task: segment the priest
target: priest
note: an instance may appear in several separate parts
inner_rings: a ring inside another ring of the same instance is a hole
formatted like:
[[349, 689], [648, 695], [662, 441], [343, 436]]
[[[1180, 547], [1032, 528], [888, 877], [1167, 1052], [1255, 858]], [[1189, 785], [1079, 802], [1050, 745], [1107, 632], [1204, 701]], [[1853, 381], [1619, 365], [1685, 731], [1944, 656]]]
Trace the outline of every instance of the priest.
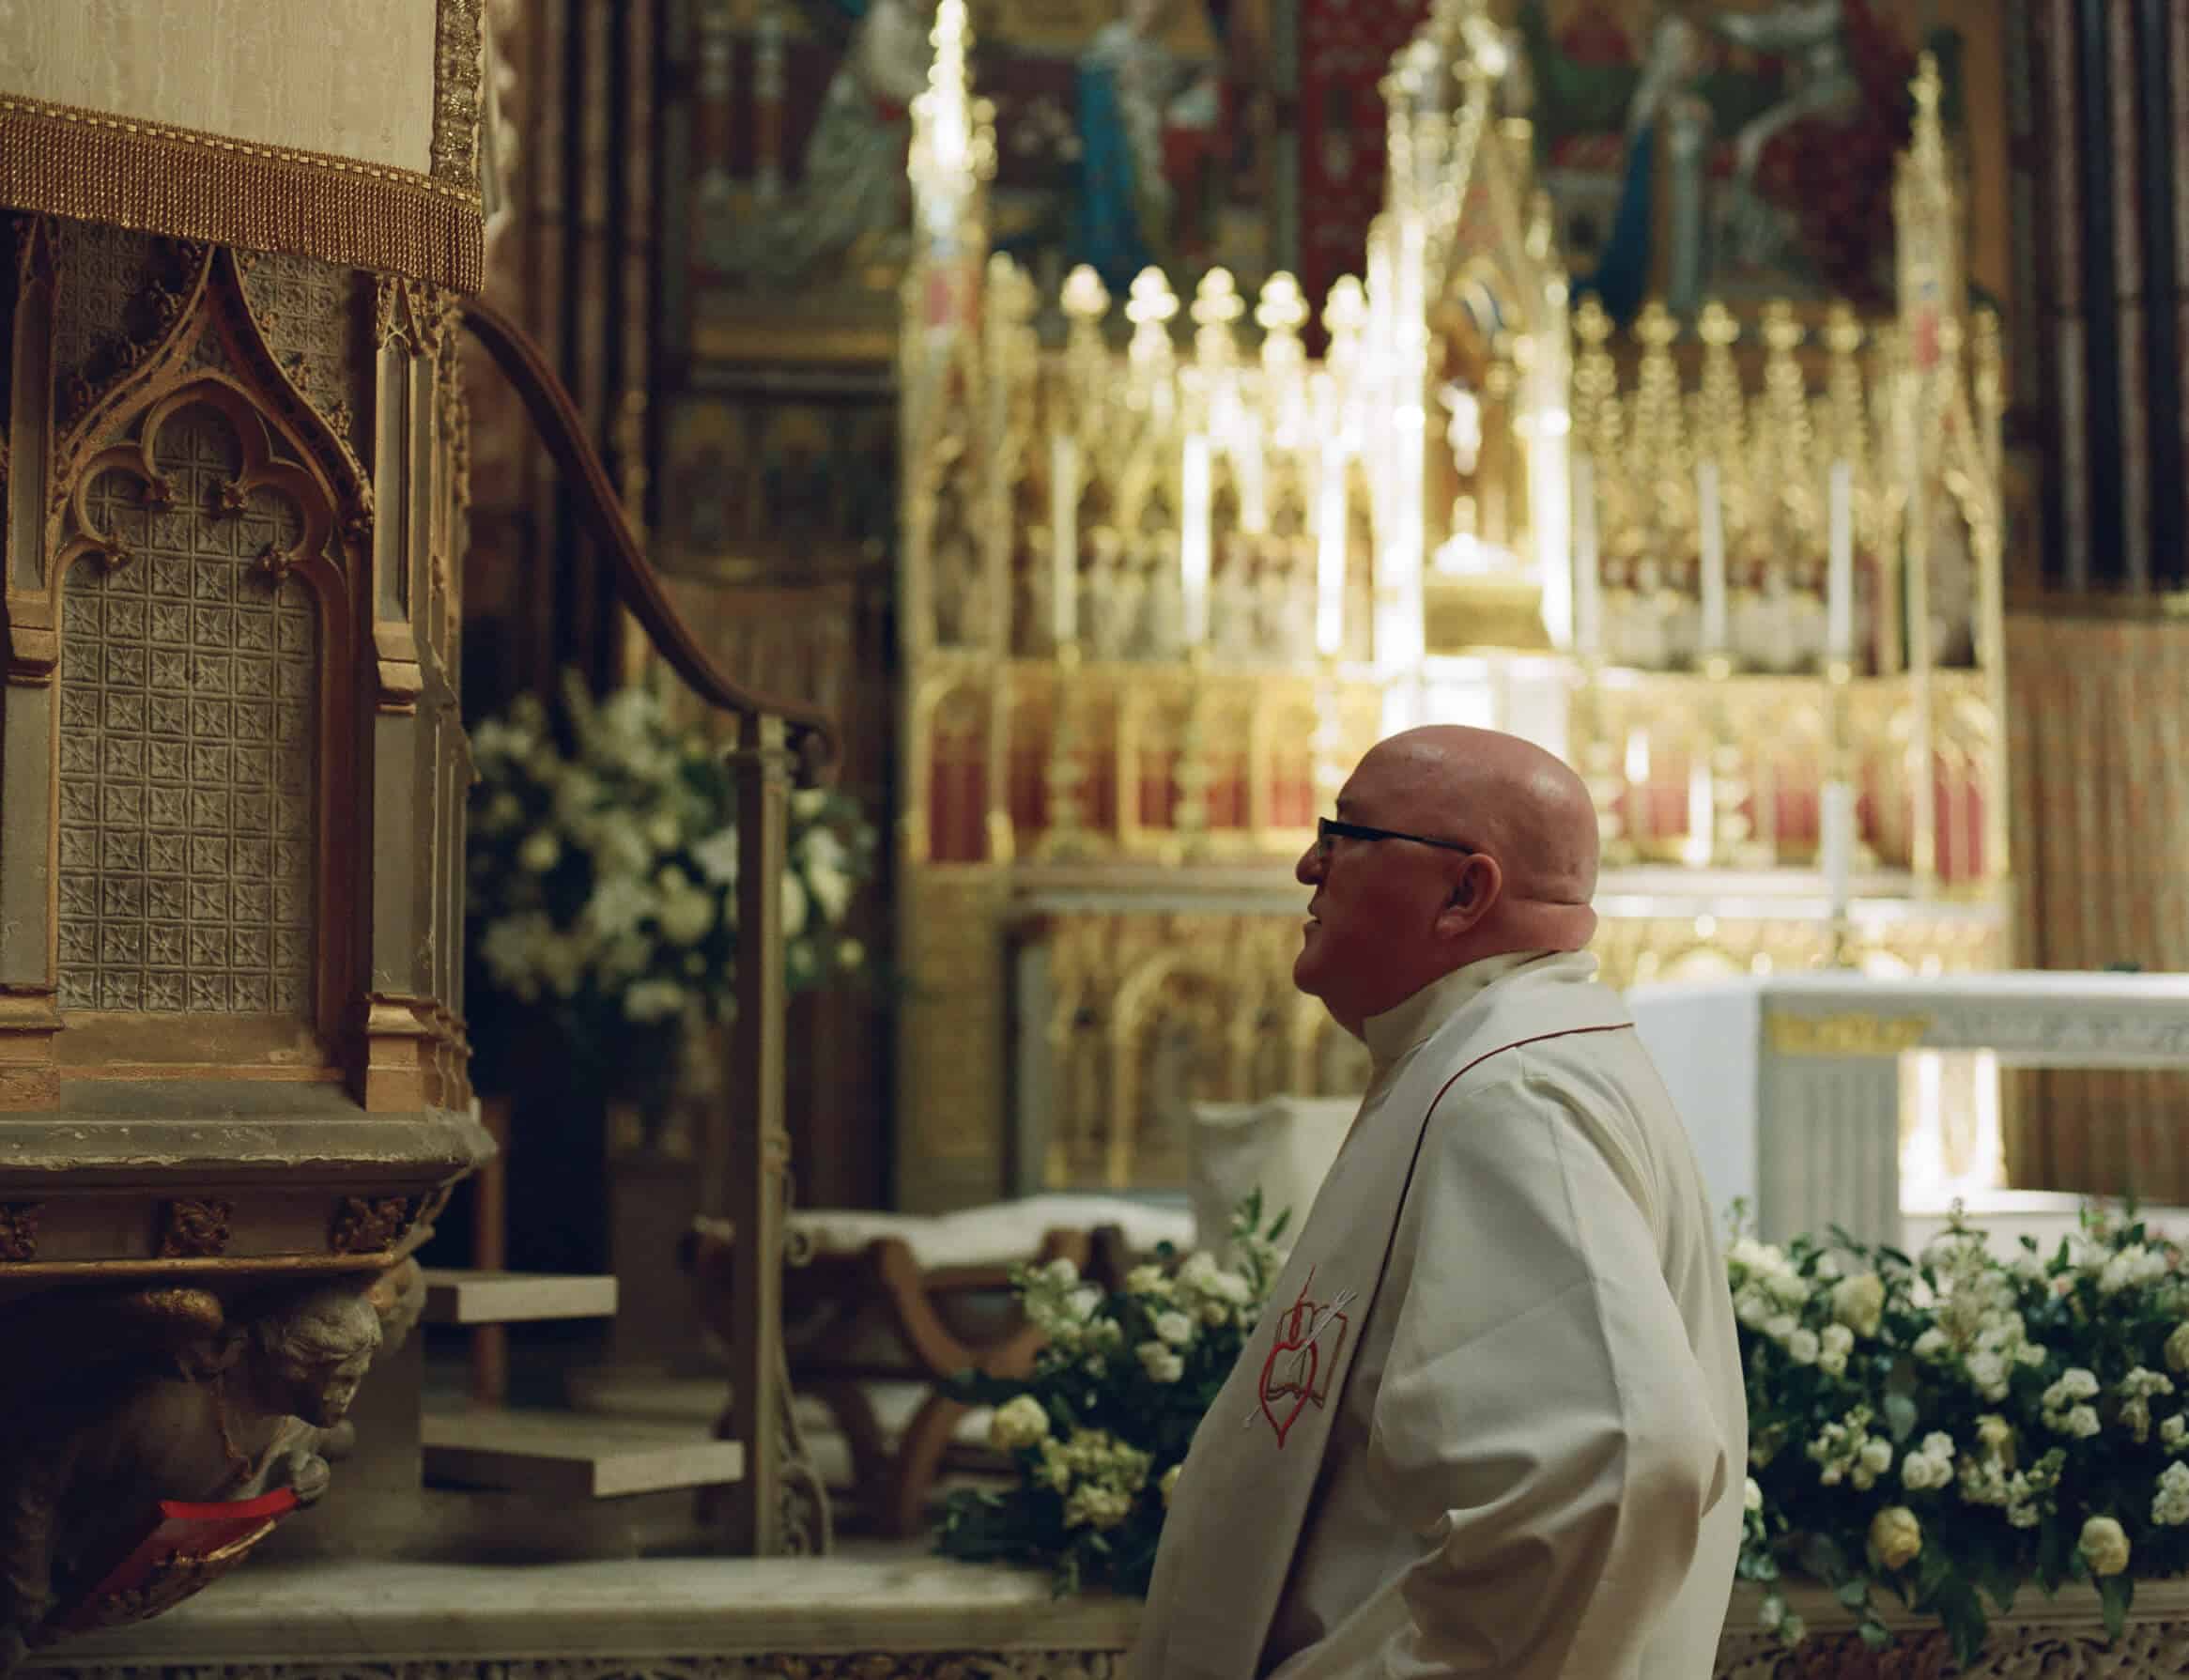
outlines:
[[1244, 1354], [1199, 1429], [1176, 1486], [1131, 1673], [1138, 1680], [1484, 1675], [1503, 1680], [1701, 1680], [1711, 1672], [1743, 1525], [1747, 1421], [1735, 1328], [1712, 1212], [1685, 1132], [1617, 994], [1594, 978], [1596, 819], [1584, 787], [1558, 759], [1517, 738], [1483, 730], [1432, 726], [1386, 739], [1361, 761], [1296, 871], [1313, 894], [1294, 979], [1372, 1052], [1372, 1084]]

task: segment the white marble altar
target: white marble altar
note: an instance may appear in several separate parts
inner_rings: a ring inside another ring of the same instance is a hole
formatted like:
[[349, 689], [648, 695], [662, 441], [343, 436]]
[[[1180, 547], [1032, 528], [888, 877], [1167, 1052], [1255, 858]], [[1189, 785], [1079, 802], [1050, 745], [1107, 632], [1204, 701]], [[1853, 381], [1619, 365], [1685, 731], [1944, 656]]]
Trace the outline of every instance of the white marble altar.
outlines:
[[1902, 1058], [1921, 1052], [1987, 1053], [1995, 1067], [2189, 1068], [2189, 975], [2015, 972], [1929, 978], [1881, 978], [1834, 971], [1632, 988], [1626, 999], [1693, 1137], [1714, 1201], [1722, 1209], [1743, 1198], [1766, 1241], [1839, 1225], [1864, 1241], [1904, 1241]]

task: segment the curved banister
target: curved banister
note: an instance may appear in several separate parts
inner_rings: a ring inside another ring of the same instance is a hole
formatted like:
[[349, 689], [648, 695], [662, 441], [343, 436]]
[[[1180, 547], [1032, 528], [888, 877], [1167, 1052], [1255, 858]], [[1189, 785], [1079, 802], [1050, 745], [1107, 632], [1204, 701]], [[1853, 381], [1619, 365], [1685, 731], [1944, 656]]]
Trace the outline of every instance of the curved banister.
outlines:
[[462, 324], [492, 358], [521, 398], [538, 434], [574, 490], [578, 509], [588, 532], [609, 556], [619, 596], [673, 670], [701, 700], [742, 717], [780, 717], [801, 761], [811, 772], [833, 761], [839, 745], [831, 720], [818, 709], [753, 691], [731, 680], [701, 648], [662, 588], [658, 575], [645, 556], [570, 396], [535, 341], [507, 315], [478, 297], [461, 300]]

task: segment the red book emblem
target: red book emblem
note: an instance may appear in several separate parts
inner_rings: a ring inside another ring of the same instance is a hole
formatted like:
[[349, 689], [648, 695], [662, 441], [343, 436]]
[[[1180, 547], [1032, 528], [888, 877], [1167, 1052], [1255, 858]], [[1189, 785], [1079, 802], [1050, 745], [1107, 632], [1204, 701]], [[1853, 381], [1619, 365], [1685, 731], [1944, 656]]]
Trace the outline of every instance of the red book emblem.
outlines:
[[1295, 1302], [1275, 1319], [1272, 1344], [1259, 1376], [1257, 1412], [1249, 1415], [1250, 1425], [1256, 1415], [1268, 1420], [1281, 1450], [1292, 1426], [1309, 1405], [1323, 1408], [1349, 1331], [1349, 1318], [1344, 1309], [1355, 1297], [1349, 1290], [1323, 1303], [1310, 1298], [1315, 1274], [1312, 1267]]

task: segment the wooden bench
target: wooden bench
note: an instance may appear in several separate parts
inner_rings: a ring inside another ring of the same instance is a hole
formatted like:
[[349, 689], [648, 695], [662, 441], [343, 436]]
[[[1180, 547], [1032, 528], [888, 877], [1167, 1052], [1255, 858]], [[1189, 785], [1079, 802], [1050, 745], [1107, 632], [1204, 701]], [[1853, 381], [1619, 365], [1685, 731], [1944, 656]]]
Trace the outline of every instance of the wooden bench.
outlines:
[[[783, 1314], [793, 1388], [824, 1404], [846, 1440], [869, 1527], [890, 1536], [910, 1535], [924, 1526], [926, 1503], [968, 1408], [941, 1392], [939, 1384], [967, 1369], [1000, 1378], [1028, 1373], [1041, 1340], [1010, 1296], [1011, 1267], [1069, 1259], [1092, 1282], [1114, 1288], [1132, 1265], [1164, 1241], [1184, 1249], [1192, 1240], [1191, 1215], [1113, 1197], [1046, 1196], [936, 1217], [820, 1211], [793, 1214], [788, 1232]], [[735, 1235], [719, 1222], [701, 1220], [687, 1233], [682, 1253], [710, 1330], [727, 1338]], [[908, 1380], [931, 1389], [894, 1441], [880, 1424], [868, 1385]]]

